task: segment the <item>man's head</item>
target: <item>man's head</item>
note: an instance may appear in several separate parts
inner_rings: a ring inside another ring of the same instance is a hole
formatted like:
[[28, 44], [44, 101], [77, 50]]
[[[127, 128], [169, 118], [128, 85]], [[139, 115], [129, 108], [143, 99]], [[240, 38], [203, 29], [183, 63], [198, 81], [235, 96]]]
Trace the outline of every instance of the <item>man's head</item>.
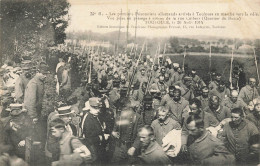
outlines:
[[162, 66], [160, 72], [161, 70], [161, 75], [164, 75], [166, 73], [166, 69], [165, 66]]
[[237, 101], [238, 97], [239, 94], [237, 90], [232, 90], [231, 93], [230, 100], [235, 103]]
[[159, 78], [159, 83], [162, 83], [160, 84], [164, 83], [165, 78], [164, 75], [160, 75]]
[[220, 101], [218, 96], [211, 96], [209, 99], [209, 107], [213, 110], [217, 110], [218, 109], [220, 105]]
[[201, 101], [199, 99], [195, 98], [191, 100], [190, 99], [189, 105], [190, 111], [195, 114], [199, 114], [200, 113], [201, 105]]
[[173, 93], [175, 89], [175, 87], [173, 86], [169, 86], [169, 92], [168, 93], [170, 97], [173, 97]]
[[186, 75], [186, 76], [183, 77], [183, 83], [187, 86], [185, 87], [190, 88], [192, 83], [192, 78], [191, 77]]
[[159, 70], [158, 69], [158, 64], [154, 64], [153, 69], [155, 71]]
[[89, 99], [89, 107], [90, 105], [89, 112], [94, 116], [98, 116], [100, 112], [101, 103], [100, 99], [96, 97], [93, 97]]
[[201, 88], [202, 96], [203, 98], [207, 98], [209, 93], [209, 90], [207, 86], [205, 86]]
[[154, 139], [154, 132], [152, 128], [153, 127], [148, 126], [150, 125], [144, 125], [146, 126], [142, 127], [138, 130], [138, 136], [139, 136], [142, 148], [145, 148], [143, 149], [147, 148]]
[[191, 76], [194, 77], [195, 77], [196, 73], [196, 71], [197, 70], [193, 69], [191, 71]]
[[49, 125], [51, 133], [54, 137], [58, 138], [62, 138], [63, 133], [66, 131], [65, 126], [66, 125], [64, 121], [60, 118], [55, 118], [57, 119], [52, 120]]
[[177, 71], [180, 75], [182, 72], [182, 71], [181, 67], [179, 67], [178, 66]]
[[40, 80], [44, 80], [45, 79], [47, 74], [49, 73], [48, 68], [49, 67], [45, 64], [40, 64], [38, 68], [38, 73], [37, 74], [40, 79]]
[[256, 83], [256, 79], [254, 78], [249, 78], [248, 83], [251, 88], [255, 87]]
[[160, 122], [163, 122], [168, 118], [169, 114], [169, 108], [165, 106], [162, 106], [158, 108], [158, 118]]
[[177, 102], [178, 101], [180, 101], [181, 97], [181, 90], [180, 89], [176, 89], [176, 87], [173, 91], [173, 100]]
[[215, 81], [219, 83], [221, 79], [221, 74], [217, 73], [216, 72]]
[[242, 122], [243, 116], [243, 110], [240, 108], [235, 108], [231, 110], [231, 116], [232, 122], [234, 125], [238, 125]]
[[191, 135], [197, 138], [199, 138], [204, 132], [204, 122], [202, 118], [197, 115], [191, 115], [187, 118], [186, 125], [187, 123], [187, 128], [189, 132], [189, 135]]
[[219, 81], [218, 89], [221, 93], [222, 92], [225, 90], [225, 83], [222, 79], [221, 81]]

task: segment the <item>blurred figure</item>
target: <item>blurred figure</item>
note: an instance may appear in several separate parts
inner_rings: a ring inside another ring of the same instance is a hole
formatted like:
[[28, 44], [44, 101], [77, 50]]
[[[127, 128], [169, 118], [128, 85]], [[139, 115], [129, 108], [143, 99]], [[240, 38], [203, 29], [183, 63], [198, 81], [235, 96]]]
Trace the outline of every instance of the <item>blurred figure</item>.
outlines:
[[238, 97], [242, 99], [246, 104], [250, 104], [248, 103], [259, 96], [258, 92], [256, 88], [256, 79], [254, 78], [249, 78], [248, 81], [248, 85], [247, 85], [241, 89], [241, 90]]
[[149, 126], [144, 126], [138, 130], [138, 136], [140, 140], [141, 144], [141, 154], [142, 155], [138, 156], [141, 160], [142, 165], [143, 164], [156, 165], [165, 165], [172, 164], [171, 160], [168, 157], [165, 153], [162, 148], [154, 139], [154, 133], [153, 129]]

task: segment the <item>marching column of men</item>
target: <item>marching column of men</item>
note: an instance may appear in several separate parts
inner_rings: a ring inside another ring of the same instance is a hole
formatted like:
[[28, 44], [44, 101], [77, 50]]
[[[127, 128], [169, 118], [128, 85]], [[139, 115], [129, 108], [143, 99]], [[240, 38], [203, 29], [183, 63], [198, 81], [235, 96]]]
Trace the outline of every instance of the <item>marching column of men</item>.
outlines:
[[[46, 165], [87, 165], [92, 164], [96, 165], [109, 164], [150, 164], [154, 165], [179, 164], [224, 165], [252, 163], [256, 164], [260, 161], [255, 157], [259, 155], [260, 121], [260, 99], [256, 85], [256, 79], [250, 76], [246, 85], [241, 87], [235, 86], [239, 83], [228, 86], [219, 73], [211, 73], [212, 81], [206, 84], [197, 71], [186, 66], [182, 69], [178, 63], [164, 63], [162, 57], [159, 57], [158, 62], [153, 62], [153, 58], [146, 58], [145, 61], [132, 59], [134, 55], [120, 54], [115, 57], [103, 52], [99, 54], [92, 54], [78, 58], [78, 62], [73, 61], [74, 57], [68, 58], [60, 57], [55, 70], [56, 78], [56, 93], [59, 98], [47, 118], [43, 118], [42, 109], [45, 85], [45, 79], [48, 74], [48, 66], [43, 62], [38, 63], [35, 74], [32, 70], [31, 61], [22, 61], [20, 75], [15, 82], [13, 90], [15, 99], [12, 103], [6, 103], [1, 113], [0, 153], [1, 151], [0, 163], [5, 160], [4, 155], [8, 154], [10, 160], [13, 155], [25, 160], [32, 165], [37, 165], [40, 161], [33, 161], [44, 157]], [[75, 63], [80, 87], [73, 88], [71, 80], [76, 78], [71, 69]], [[29, 153], [38, 150], [38, 155]]]

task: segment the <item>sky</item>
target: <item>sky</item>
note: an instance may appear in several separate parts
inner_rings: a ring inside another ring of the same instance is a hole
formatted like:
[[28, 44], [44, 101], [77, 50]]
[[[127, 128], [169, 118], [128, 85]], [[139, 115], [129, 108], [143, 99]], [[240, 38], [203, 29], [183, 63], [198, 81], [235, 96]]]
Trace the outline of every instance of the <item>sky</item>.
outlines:
[[[237, 1], [231, 0], [222, 0], [216, 1], [202, 0], [198, 1], [194, 0], [189, 0], [184, 2], [180, 0], [173, 1], [167, 0], [146, 0], [140, 1], [133, 0], [129, 1], [125, 0], [107, 0], [105, 1], [101, 0], [97, 1], [91, 0], [69, 0], [71, 7], [69, 12], [70, 16], [69, 27], [68, 25], [67, 32], [76, 31], [87, 31], [91, 30], [92, 32], [105, 33], [119, 30], [120, 20], [108, 20], [109, 13], [117, 13], [130, 11], [130, 13], [134, 13], [138, 10], [139, 13], [155, 13], [157, 14], [161, 12], [168, 13], [195, 13], [196, 17], [197, 12], [204, 13], [239, 13], [244, 14], [245, 12], [249, 14], [255, 11], [259, 16], [251, 16], [243, 17], [235, 16], [236, 19], [240, 19], [240, 21], [233, 21], [221, 20], [217, 21], [203, 20], [203, 24], [199, 24], [202, 26], [207, 26], [211, 27], [210, 29], [195, 28], [189, 29], [191, 28], [183, 29], [183, 21], [187, 22], [190, 20], [182, 20], [181, 28], [169, 28], [169, 25], [164, 25], [168, 28], [158, 28], [158, 24], [148, 24], [157, 28], [137, 28], [136, 33], [137, 36], [154, 37], [183, 36], [211, 36], [231, 38], [247, 38], [251, 39], [260, 38], [260, 1], [258, 0], [241, 0]], [[134, 14], [129, 22], [128, 30], [131, 35], [135, 35], [135, 27], [136, 21], [134, 20], [135, 16]], [[121, 26], [125, 26], [120, 31], [127, 32], [127, 21], [121, 19]], [[138, 20], [137, 25], [141, 27], [147, 26], [146, 22], [142, 20]], [[184, 24], [187, 26], [196, 26], [193, 19], [192, 24]], [[212, 28], [212, 25], [226, 28]], [[178, 26], [175, 21], [175, 25], [171, 24], [171, 26]], [[101, 28], [101, 26], [109, 27], [111, 28]], [[147, 18], [149, 17], [139, 16], [143, 18]], [[90, 15], [94, 12], [94, 16]], [[188, 17], [192, 18], [193, 16]]]

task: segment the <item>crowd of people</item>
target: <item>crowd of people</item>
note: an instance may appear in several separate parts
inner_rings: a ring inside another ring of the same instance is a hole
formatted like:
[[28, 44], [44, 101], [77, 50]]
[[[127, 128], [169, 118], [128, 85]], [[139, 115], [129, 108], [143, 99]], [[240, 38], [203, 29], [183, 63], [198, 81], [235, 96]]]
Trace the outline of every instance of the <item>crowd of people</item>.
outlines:
[[[36, 66], [31, 60], [23, 60], [18, 63], [7, 63], [1, 68], [2, 105], [0, 127], [0, 165], [16, 164], [25, 165], [122, 165], [180, 165], [185, 164], [214, 165], [259, 164], [260, 140], [260, 100], [256, 78], [244, 74], [240, 67], [234, 68], [231, 82], [227, 83], [217, 71], [209, 73], [210, 81], [205, 81], [196, 70], [173, 62], [168, 58], [160, 57], [152, 58], [143, 54], [141, 58], [134, 54], [120, 53], [116, 56], [103, 52], [90, 52], [84, 55], [65, 56], [61, 51], [59, 55], [55, 70], [51, 71], [46, 61], [38, 61]], [[53, 101], [53, 108], [47, 118], [43, 116], [43, 100], [46, 87], [45, 80], [50, 73], [55, 73], [56, 91], [57, 100]]]

